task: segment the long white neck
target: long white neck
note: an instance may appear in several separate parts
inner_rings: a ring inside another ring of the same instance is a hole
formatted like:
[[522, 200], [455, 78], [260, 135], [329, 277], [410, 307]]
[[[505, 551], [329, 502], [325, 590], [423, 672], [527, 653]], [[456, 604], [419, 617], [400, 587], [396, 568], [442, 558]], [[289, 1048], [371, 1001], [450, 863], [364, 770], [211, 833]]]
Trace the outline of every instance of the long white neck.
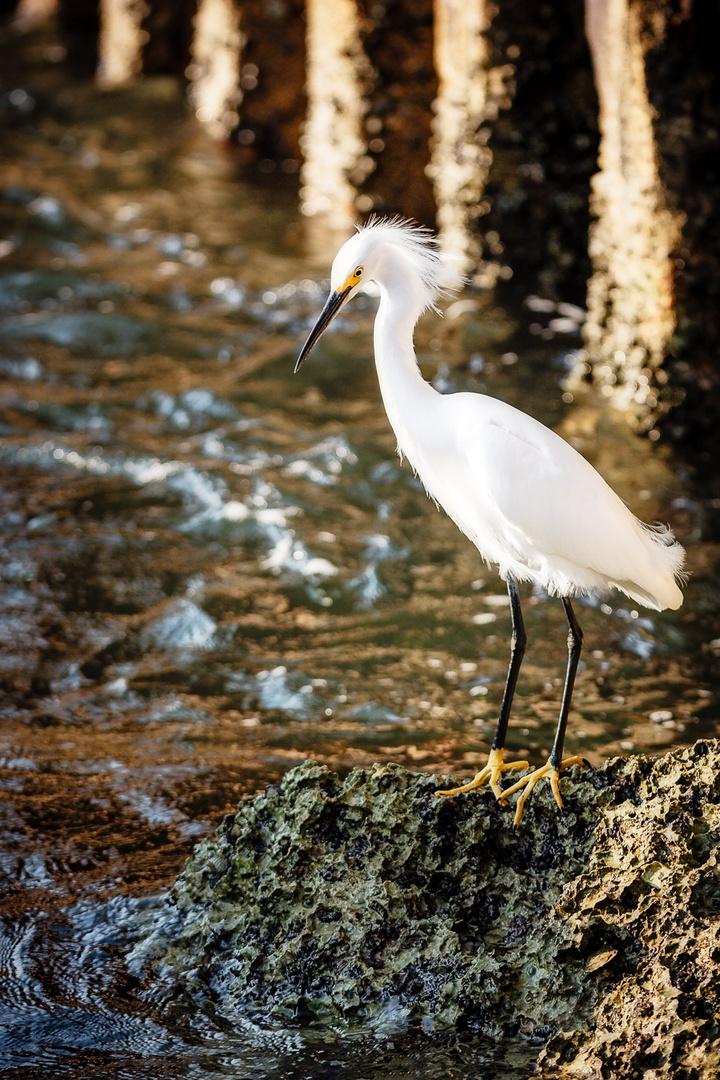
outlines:
[[401, 274], [387, 273], [379, 284], [381, 297], [374, 328], [374, 355], [383, 402], [401, 451], [414, 465], [412, 449], [416, 444], [411, 434], [421, 422], [429, 399], [437, 393], [424, 379], [419, 370], [413, 346], [413, 331], [420, 313], [420, 307], [412, 279]]

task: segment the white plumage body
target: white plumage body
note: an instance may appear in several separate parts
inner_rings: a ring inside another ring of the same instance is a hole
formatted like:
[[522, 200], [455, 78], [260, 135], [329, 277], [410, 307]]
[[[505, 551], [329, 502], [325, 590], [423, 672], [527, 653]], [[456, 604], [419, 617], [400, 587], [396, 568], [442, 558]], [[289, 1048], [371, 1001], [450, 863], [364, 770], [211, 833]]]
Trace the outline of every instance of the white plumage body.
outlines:
[[534, 582], [561, 597], [618, 589], [639, 604], [658, 610], [680, 607], [684, 552], [669, 529], [641, 524], [596, 471], [578, 452], [551, 430], [516, 408], [491, 397], [475, 393], [439, 394], [421, 377], [413, 347], [413, 330], [419, 316], [439, 296], [451, 277], [424, 231], [401, 222], [379, 222], [365, 227], [343, 245], [332, 266], [332, 295], [298, 361], [298, 366], [326, 325], [368, 279], [377, 282], [381, 297], [374, 330], [374, 353], [383, 401], [402, 455], [408, 459], [431, 496], [473, 542], [486, 562], [497, 567], [501, 577]]

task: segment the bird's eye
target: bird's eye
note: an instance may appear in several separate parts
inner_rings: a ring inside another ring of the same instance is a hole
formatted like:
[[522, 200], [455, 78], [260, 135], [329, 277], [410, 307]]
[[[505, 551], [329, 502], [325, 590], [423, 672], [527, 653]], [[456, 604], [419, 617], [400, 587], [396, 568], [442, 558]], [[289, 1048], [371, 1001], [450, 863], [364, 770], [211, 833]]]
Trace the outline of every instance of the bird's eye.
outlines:
[[355, 280], [359, 280], [363, 273], [363, 267], [361, 266], [356, 268], [352, 276]]

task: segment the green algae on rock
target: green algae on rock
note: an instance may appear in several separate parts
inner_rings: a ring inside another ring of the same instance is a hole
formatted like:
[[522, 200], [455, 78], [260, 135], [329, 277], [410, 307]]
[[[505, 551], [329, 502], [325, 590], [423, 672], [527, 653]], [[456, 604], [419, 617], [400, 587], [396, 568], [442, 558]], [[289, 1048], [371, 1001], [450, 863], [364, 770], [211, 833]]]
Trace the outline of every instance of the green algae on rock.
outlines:
[[227, 817], [213, 838], [199, 844], [135, 950], [134, 961], [152, 965], [174, 991], [230, 1017], [244, 1013], [285, 1022], [294, 1019], [357, 1023], [384, 1016], [433, 1024], [468, 1026], [495, 1038], [520, 1036], [547, 1043], [539, 1067], [573, 1076], [634, 1076], [648, 1068], [668, 1077], [663, 1061], [683, 1061], [687, 1078], [703, 1076], [698, 1061], [720, 1061], [720, 871], [720, 743], [707, 741], [659, 759], [631, 758], [563, 775], [564, 813], [559, 813], [548, 792], [536, 792], [519, 829], [487, 791], [452, 800], [436, 799], [439, 778], [413, 774], [394, 764], [351, 772], [344, 782], [325, 767], [308, 761]]

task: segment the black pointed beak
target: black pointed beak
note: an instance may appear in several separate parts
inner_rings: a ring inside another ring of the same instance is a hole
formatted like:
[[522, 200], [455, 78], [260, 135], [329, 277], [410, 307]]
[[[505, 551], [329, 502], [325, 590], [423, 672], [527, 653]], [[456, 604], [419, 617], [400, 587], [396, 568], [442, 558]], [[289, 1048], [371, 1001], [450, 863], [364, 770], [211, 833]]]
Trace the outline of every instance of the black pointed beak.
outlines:
[[335, 291], [331, 293], [301, 351], [295, 364], [294, 373], [298, 372], [299, 368], [318, 340], [322, 333], [341, 309], [349, 297], [351, 286], [339, 291]]

